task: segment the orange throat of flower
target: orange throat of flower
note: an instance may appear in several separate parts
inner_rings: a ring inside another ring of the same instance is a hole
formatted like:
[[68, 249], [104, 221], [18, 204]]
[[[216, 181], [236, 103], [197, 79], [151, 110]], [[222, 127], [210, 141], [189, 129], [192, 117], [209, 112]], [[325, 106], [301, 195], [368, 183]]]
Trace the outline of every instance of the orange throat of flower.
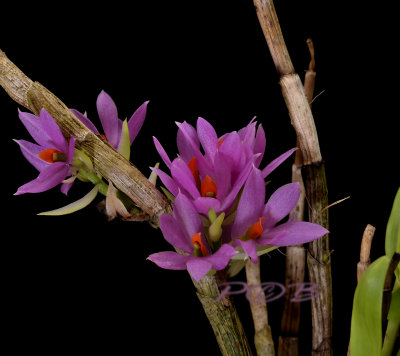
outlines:
[[67, 158], [65, 154], [55, 149], [49, 149], [51, 148], [47, 149], [46, 149], [40, 152], [40, 153], [36, 155], [43, 160], [49, 163], [53, 163], [61, 161], [62, 162], [66, 162]]
[[262, 221], [264, 220], [264, 217], [260, 217], [262, 218], [259, 218], [258, 222], [254, 224], [247, 230], [246, 234], [246, 238], [255, 240], [256, 239], [263, 233]]
[[202, 197], [207, 197], [216, 198], [217, 194], [217, 188], [216, 184], [212, 179], [211, 177], [207, 176], [206, 176], [201, 184], [201, 193]]
[[[208, 252], [206, 247], [203, 243], [201, 239], [201, 233], [195, 233], [191, 238], [192, 242], [194, 246], [194, 254], [198, 256], [196, 257], [202, 257], [207, 256]], [[197, 250], [197, 254], [196, 252]]]
[[217, 188], [216, 184], [212, 178], [208, 176], [207, 176], [201, 181], [199, 173], [197, 167], [196, 157], [194, 157], [189, 161], [188, 166], [194, 178], [196, 185], [197, 188], [200, 192], [202, 197], [207, 197], [216, 198], [217, 194]]

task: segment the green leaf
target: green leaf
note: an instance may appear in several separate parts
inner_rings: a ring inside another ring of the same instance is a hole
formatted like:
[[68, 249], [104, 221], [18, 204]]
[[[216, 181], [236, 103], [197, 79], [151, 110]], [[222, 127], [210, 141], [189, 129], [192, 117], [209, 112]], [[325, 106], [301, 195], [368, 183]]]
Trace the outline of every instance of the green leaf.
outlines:
[[386, 254], [390, 259], [394, 252], [400, 252], [400, 187], [396, 195], [392, 209], [387, 226], [386, 233], [385, 246], [385, 250]]
[[356, 289], [353, 302], [353, 307], [351, 325], [350, 348], [351, 356], [380, 356], [382, 347], [382, 326], [381, 322], [382, 316], [382, 301], [384, 284], [387, 272], [391, 259], [386, 256], [382, 256], [371, 264], [362, 275]]
[[122, 154], [125, 158], [129, 160], [130, 158], [130, 139], [128, 126], [126, 118], [123, 122], [122, 128], [121, 137], [117, 151]]
[[77, 211], [84, 208], [88, 205], [94, 200], [97, 195], [99, 190], [99, 186], [95, 185], [92, 190], [83, 197], [80, 199], [76, 201], [61, 208], [50, 211], [39, 213], [38, 215], [56, 216], [69, 214]]

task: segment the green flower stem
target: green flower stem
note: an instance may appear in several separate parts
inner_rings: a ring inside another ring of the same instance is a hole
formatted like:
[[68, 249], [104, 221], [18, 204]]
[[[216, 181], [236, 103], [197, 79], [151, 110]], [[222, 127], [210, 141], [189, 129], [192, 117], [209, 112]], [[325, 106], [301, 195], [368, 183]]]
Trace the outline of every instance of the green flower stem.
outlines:
[[95, 185], [99, 185], [99, 191], [102, 195], [107, 196], [108, 186], [96, 173], [92, 172], [88, 172], [84, 169], [80, 169], [78, 175], [78, 179], [89, 181]]

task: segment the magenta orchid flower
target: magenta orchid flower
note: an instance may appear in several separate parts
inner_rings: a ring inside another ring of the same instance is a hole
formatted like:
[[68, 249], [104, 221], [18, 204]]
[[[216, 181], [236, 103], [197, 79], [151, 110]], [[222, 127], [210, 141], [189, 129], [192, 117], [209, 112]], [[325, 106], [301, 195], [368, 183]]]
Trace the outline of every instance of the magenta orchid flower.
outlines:
[[[111, 146], [118, 150], [120, 147], [123, 135], [123, 121], [118, 118], [118, 113], [116, 105], [110, 96], [103, 90], [98, 96], [96, 104], [99, 117], [104, 131], [104, 135], [100, 133], [92, 122], [84, 115], [75, 109], [71, 109], [72, 113], [94, 133], [101, 136], [109, 142]], [[127, 122], [127, 126], [129, 134], [129, 141], [131, 146], [142, 126], [146, 116], [148, 101], [146, 101], [138, 108]]]
[[[67, 177], [72, 175], [71, 170], [71, 165], [75, 149], [75, 138], [71, 137], [68, 142], [62, 133], [59, 127], [47, 111], [42, 108], [39, 117], [29, 113], [19, 111], [19, 118], [37, 144], [22, 140], [15, 140], [19, 145], [24, 156], [40, 173], [37, 178], [19, 187], [15, 195], [27, 193], [39, 193], [50, 189], [61, 183]], [[61, 191], [66, 195], [72, 184], [73, 183], [67, 183], [61, 185]]]
[[147, 258], [161, 267], [166, 269], [179, 270], [187, 270], [193, 278], [198, 281], [212, 269], [217, 271], [225, 268], [231, 259], [237, 252], [231, 245], [224, 244], [213, 254], [205, 236], [202, 223], [200, 216], [191, 201], [183, 193], [178, 193], [174, 202], [173, 215], [165, 214], [160, 217], [160, 226], [165, 239], [176, 248], [186, 254], [181, 254], [171, 251], [160, 252], [151, 255]]
[[251, 259], [256, 264], [258, 260], [257, 245], [262, 246], [270, 245], [275, 246], [287, 246], [301, 244], [309, 242], [319, 238], [328, 233], [329, 231], [317, 224], [302, 221], [300, 222], [292, 221], [291, 219], [287, 222], [277, 225], [281, 220], [287, 216], [295, 206], [299, 198], [300, 192], [300, 188], [298, 183], [291, 183], [283, 186], [273, 193], [265, 205], [265, 184], [262, 172], [254, 167], [244, 187], [243, 192], [238, 205], [236, 217], [232, 227], [231, 234], [233, 241], [233, 245], [242, 247], [244, 251]]
[[[212, 125], [201, 117], [197, 121], [197, 130], [187, 122], [177, 123], [179, 128], [177, 136], [177, 142], [179, 157], [171, 161], [160, 142], [154, 137], [155, 146], [161, 157], [171, 172], [171, 176], [159, 169], [155, 170], [166, 188], [175, 196], [181, 191], [192, 200], [198, 212], [206, 216], [211, 208], [216, 212], [227, 212], [231, 209], [238, 194], [251, 171], [253, 165], [259, 167], [264, 154], [266, 142], [265, 133], [261, 124], [256, 130], [256, 122], [252, 121], [238, 132], [234, 131], [218, 137]], [[276, 159], [264, 168], [262, 172], [265, 178], [297, 149], [293, 148]], [[204, 149], [204, 154], [200, 151], [200, 146]]]

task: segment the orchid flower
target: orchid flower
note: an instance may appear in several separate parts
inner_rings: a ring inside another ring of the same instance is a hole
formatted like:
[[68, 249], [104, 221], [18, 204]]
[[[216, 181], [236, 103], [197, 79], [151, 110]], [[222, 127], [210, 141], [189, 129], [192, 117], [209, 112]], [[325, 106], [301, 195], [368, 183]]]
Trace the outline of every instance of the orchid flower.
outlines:
[[[117, 109], [113, 100], [106, 92], [102, 91], [99, 95], [96, 103], [99, 116], [105, 135], [101, 134], [90, 120], [85, 115], [74, 109], [70, 109], [73, 114], [89, 129], [107, 141], [127, 159], [129, 160], [130, 156], [130, 147], [136, 137], [142, 126], [146, 115], [148, 101], [142, 104], [128, 120], [121, 121], [118, 117]], [[90, 160], [82, 151], [76, 149], [74, 158], [75, 170], [75, 175], [72, 179], [77, 178], [83, 181], [93, 183], [94, 187], [82, 198], [63, 207], [53, 210], [40, 213], [40, 215], [59, 215], [70, 214], [87, 206], [95, 199], [98, 193], [105, 195], [108, 203], [105, 211], [110, 219], [120, 214], [125, 209], [122, 215], [125, 219], [129, 213], [126, 210], [123, 203], [117, 197], [113, 187], [109, 190], [109, 185], [113, 183], [106, 184], [100, 176], [96, 173]]]
[[160, 216], [160, 226], [163, 234], [166, 240], [177, 249], [181, 250], [185, 254], [181, 254], [171, 251], [160, 252], [151, 255], [147, 258], [162, 268], [176, 270], [187, 270], [197, 282], [211, 270], [222, 270], [227, 266], [232, 256], [237, 253], [233, 247], [225, 243], [214, 252], [211, 250], [210, 245], [207, 241], [200, 216], [195, 207], [188, 197], [182, 193], [178, 193], [173, 205], [173, 215], [165, 214]]
[[[238, 132], [234, 131], [218, 137], [212, 125], [203, 118], [198, 118], [197, 123], [197, 130], [187, 122], [177, 123], [179, 128], [177, 136], [177, 143], [179, 154], [178, 158], [171, 160], [158, 140], [153, 137], [156, 148], [165, 163], [171, 172], [171, 176], [159, 169], [155, 170], [163, 183], [174, 197], [181, 191], [192, 200], [198, 212], [206, 216], [211, 208], [216, 212], [226, 212], [230, 211], [253, 166], [259, 167], [264, 154], [266, 142], [265, 133], [261, 125], [256, 129], [256, 122], [252, 121]], [[264, 168], [262, 172], [264, 177], [269, 174], [294, 152], [296, 147], [280, 156]], [[201, 145], [205, 154], [200, 151]]]
[[[36, 143], [29, 142], [24, 140], [15, 140], [21, 148], [22, 153], [27, 160], [40, 172], [37, 178], [19, 187], [15, 195], [27, 193], [39, 193], [50, 189], [63, 182], [65, 178], [72, 175], [72, 160], [74, 156], [75, 146], [75, 138], [71, 137], [68, 142], [62, 133], [59, 127], [47, 111], [42, 108], [39, 117], [29, 113], [19, 111], [19, 117], [22, 122]], [[66, 195], [73, 182], [61, 185], [61, 191]]]
[[309, 242], [319, 238], [328, 233], [329, 231], [317, 224], [302, 221], [298, 222], [290, 220], [287, 222], [277, 225], [280, 221], [288, 215], [295, 206], [299, 198], [300, 192], [300, 188], [298, 183], [293, 183], [287, 184], [281, 187], [273, 193], [265, 205], [265, 184], [262, 172], [254, 167], [244, 187], [237, 209], [236, 217], [232, 227], [231, 234], [233, 245], [242, 247], [245, 253], [251, 258], [252, 262], [257, 263], [258, 259], [257, 246], [287, 246], [301, 244]]
[[135, 139], [143, 124], [146, 114], [148, 101], [144, 102], [134, 113], [129, 120], [122, 121], [118, 117], [117, 107], [111, 97], [103, 90], [98, 96], [96, 104], [98, 113], [104, 131], [104, 135], [100, 133], [95, 126], [85, 115], [74, 109], [70, 109], [74, 115], [92, 131], [110, 143], [110, 145], [116, 149], [128, 159], [130, 154], [130, 147]]

